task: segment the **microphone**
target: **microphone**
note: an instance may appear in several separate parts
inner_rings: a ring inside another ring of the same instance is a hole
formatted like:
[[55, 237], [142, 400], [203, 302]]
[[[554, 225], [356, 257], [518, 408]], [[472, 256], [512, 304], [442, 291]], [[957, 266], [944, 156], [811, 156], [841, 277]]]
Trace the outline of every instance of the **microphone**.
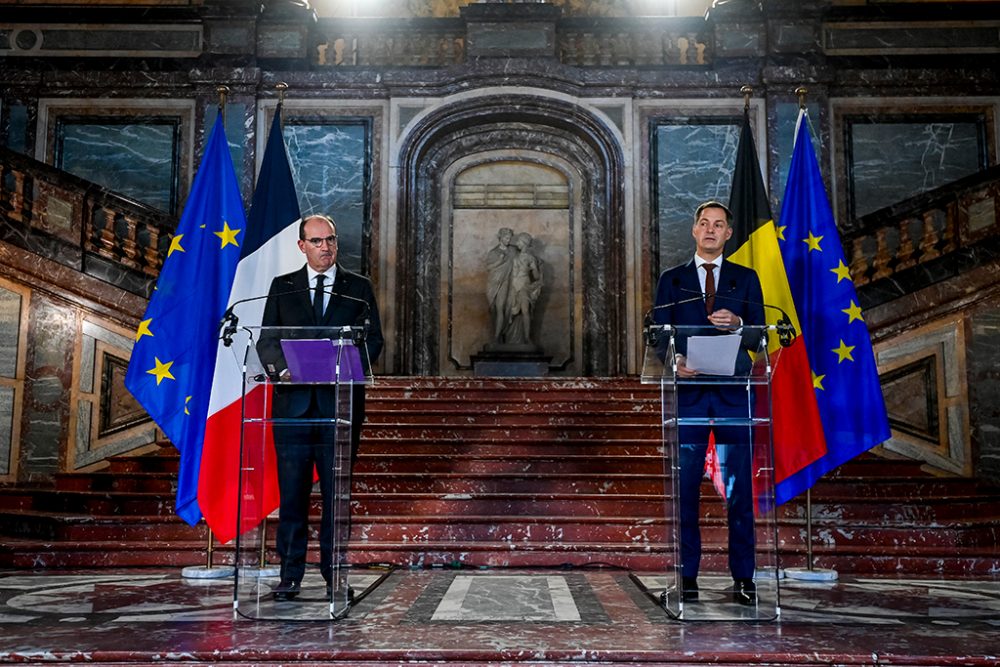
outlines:
[[[730, 285], [729, 292], [721, 292], [717, 291], [709, 296], [726, 299], [741, 303], [758, 306], [775, 310], [779, 312], [781, 316], [778, 320], [775, 327], [778, 333], [779, 343], [782, 347], [789, 347], [796, 335], [796, 331], [787, 312], [781, 307], [761, 302], [751, 301], [731, 296], [730, 293], [736, 291], [736, 280], [730, 280]], [[709, 295], [684, 288], [678, 288], [683, 292], [699, 295], [693, 299], [702, 299]]]
[[[245, 298], [236, 301], [227, 308], [220, 323], [221, 332], [220, 336], [225, 347], [231, 346], [233, 337], [237, 331], [239, 320], [235, 313], [236, 307], [246, 303], [267, 299], [271, 297], [282, 297], [296, 294], [316, 292], [317, 287], [306, 287], [265, 295]], [[370, 304], [363, 299], [333, 291], [328, 288], [323, 288], [322, 292], [332, 297], [338, 297], [345, 300], [357, 302], [363, 305], [365, 309], [363, 313], [364, 321], [363, 329], [364, 337], [360, 339], [365, 340], [370, 324], [369, 316], [370, 312]]]

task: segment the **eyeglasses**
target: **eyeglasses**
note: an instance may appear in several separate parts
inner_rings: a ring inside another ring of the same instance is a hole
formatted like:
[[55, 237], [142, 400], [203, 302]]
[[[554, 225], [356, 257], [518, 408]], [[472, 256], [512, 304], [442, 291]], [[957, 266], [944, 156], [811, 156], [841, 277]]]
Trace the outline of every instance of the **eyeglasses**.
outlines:
[[325, 243], [330, 246], [336, 245], [337, 241], [337, 235], [332, 235], [322, 238], [318, 237], [303, 239], [314, 247], [319, 248]]

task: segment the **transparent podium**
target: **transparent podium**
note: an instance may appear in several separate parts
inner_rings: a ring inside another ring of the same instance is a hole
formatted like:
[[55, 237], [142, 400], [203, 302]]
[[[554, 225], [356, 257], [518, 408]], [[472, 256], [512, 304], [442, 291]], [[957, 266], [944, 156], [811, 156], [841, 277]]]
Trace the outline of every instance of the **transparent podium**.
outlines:
[[[243, 392], [241, 424], [238, 531], [236, 539], [234, 613], [237, 618], [285, 620], [328, 620], [342, 618], [350, 608], [346, 561], [346, 550], [350, 529], [351, 449], [354, 388], [372, 383], [363, 327], [340, 327], [243, 327], [235, 334], [232, 349], [243, 356]], [[274, 600], [273, 590], [279, 581], [279, 569], [267, 565], [268, 547], [276, 544], [278, 529], [274, 472], [283, 461], [301, 461], [297, 467], [308, 487], [296, 509], [305, 515], [307, 547], [300, 592], [291, 600]], [[302, 448], [312, 448], [316, 460], [311, 486], [302, 463]]]
[[[660, 385], [664, 475], [665, 521], [663, 533], [666, 548], [661, 571], [632, 572], [633, 578], [674, 620], [775, 620], [780, 615], [778, 547], [774, 497], [774, 476], [771, 431], [771, 356], [768, 351], [768, 335], [775, 327], [742, 327], [738, 333], [719, 335], [720, 331], [702, 326], [651, 325], [646, 328], [642, 382]], [[757, 598], [748, 603], [747, 596], [737, 596], [735, 578], [752, 579]], [[678, 372], [679, 349], [688, 354], [680, 358], [702, 369], [694, 376]], [[689, 581], [695, 575], [697, 590]], [[732, 363], [742, 354], [743, 363]]]

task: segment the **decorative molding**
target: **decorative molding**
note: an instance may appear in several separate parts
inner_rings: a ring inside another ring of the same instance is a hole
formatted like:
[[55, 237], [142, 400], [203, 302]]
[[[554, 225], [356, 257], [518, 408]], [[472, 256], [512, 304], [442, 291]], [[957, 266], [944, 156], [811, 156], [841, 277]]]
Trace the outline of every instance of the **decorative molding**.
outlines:
[[26, 286], [0, 278], [0, 332], [4, 340], [0, 343], [0, 482], [16, 481], [19, 458], [27, 344], [28, 318], [31, 295], [31, 290]]
[[973, 474], [969, 417], [968, 384], [966, 365], [965, 320], [963, 314], [956, 314], [881, 341], [875, 345], [875, 353], [886, 399], [892, 433], [892, 438], [881, 446], [885, 450], [921, 461], [942, 472], [967, 476]]
[[158, 430], [146, 413], [124, 387], [124, 376], [133, 345], [132, 333], [112, 323], [82, 316], [79, 326], [79, 338], [75, 353], [69, 430], [72, 442], [67, 452], [67, 471], [76, 471], [99, 466], [109, 457], [135, 451], [155, 443], [160, 436]]
[[203, 27], [197, 24], [23, 24], [7, 23], [0, 26], [0, 56], [135, 58], [151, 57], [166, 58], [192, 58], [202, 55]]

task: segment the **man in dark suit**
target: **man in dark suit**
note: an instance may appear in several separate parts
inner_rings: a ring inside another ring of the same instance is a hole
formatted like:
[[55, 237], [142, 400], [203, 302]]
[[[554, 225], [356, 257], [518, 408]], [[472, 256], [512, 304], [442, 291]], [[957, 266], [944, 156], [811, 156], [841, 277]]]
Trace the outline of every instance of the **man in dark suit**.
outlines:
[[[367, 323], [367, 358], [362, 354], [366, 374], [381, 351], [384, 342], [373, 287], [368, 279], [336, 265], [338, 240], [335, 222], [327, 216], [315, 215], [303, 219], [299, 228], [298, 248], [306, 257], [306, 265], [297, 271], [277, 277], [272, 281], [262, 320], [263, 327], [317, 327], [309, 330], [265, 331], [258, 346], [261, 360], [273, 376], [288, 378], [288, 370], [281, 348], [281, 338], [322, 338], [324, 329]], [[333, 527], [334, 425], [326, 422], [301, 424], [275, 424], [273, 428], [277, 457], [280, 504], [276, 546], [281, 559], [281, 581], [272, 593], [275, 600], [291, 600], [298, 596], [304, 574], [308, 539], [308, 519], [314, 467], [318, 473], [322, 498], [322, 513], [320, 530], [321, 572], [327, 583], [327, 595], [331, 594]], [[336, 415], [337, 395], [331, 386], [284, 385], [275, 387], [272, 418], [327, 419]], [[352, 388], [351, 467], [357, 458], [365, 405], [364, 385], [355, 383]]]
[[[731, 213], [724, 205], [711, 200], [698, 206], [692, 230], [696, 245], [695, 256], [691, 261], [663, 272], [658, 280], [654, 318], [655, 323], [705, 327], [695, 331], [699, 335], [741, 334], [741, 346], [736, 363], [735, 376], [747, 376], [753, 366], [749, 351], [757, 349], [761, 333], [743, 327], [764, 324], [762, 289], [757, 275], [753, 270], [725, 260], [722, 255], [725, 243], [732, 236]], [[680, 485], [679, 493], [683, 600], [698, 600], [697, 579], [701, 555], [700, 516], [700, 492], [710, 431], [714, 431], [723, 477], [726, 483], [729, 532], [729, 567], [734, 580], [734, 601], [751, 606], [756, 600], [754, 553], [755, 547], [753, 497], [751, 474], [751, 435], [749, 426], [682, 424], [679, 429]], [[751, 404], [747, 384], [682, 384], [678, 388], [678, 418], [746, 419], [750, 416]], [[676, 373], [681, 382], [699, 374], [686, 366], [687, 337], [693, 332], [689, 330], [676, 336]]]

